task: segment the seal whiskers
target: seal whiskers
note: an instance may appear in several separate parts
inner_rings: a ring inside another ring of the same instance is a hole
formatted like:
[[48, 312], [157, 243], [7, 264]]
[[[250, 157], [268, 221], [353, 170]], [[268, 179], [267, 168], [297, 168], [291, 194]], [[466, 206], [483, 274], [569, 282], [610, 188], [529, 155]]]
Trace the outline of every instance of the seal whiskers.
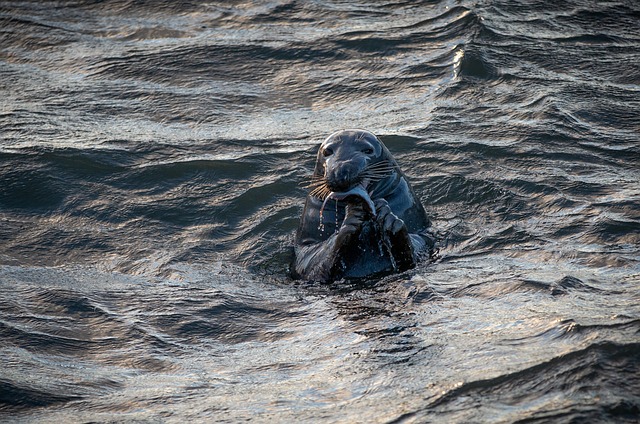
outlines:
[[[388, 159], [366, 166], [362, 172], [356, 177], [353, 186], [362, 185], [366, 190], [371, 182], [376, 182], [388, 176], [393, 172], [394, 168]], [[312, 175], [310, 183], [304, 186], [304, 187], [312, 190], [308, 193], [312, 196], [324, 201], [333, 191], [328, 186], [327, 178], [323, 176]]]
[[312, 196], [323, 200], [329, 195], [331, 191], [327, 185], [327, 183], [324, 177], [320, 177], [313, 175], [310, 183], [304, 186], [304, 187], [312, 190], [308, 193]]
[[372, 182], [376, 182], [388, 176], [393, 172], [394, 168], [392, 164], [388, 160], [384, 160], [379, 162], [369, 165], [365, 168], [361, 175], [361, 177], [369, 178]]

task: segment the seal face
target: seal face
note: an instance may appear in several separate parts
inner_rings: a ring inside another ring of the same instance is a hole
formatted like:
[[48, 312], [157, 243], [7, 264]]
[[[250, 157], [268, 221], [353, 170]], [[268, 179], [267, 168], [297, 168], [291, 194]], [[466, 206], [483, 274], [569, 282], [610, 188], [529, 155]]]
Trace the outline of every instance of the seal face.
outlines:
[[362, 278], [403, 271], [414, 267], [419, 256], [433, 247], [433, 241], [426, 230], [431, 226], [422, 205], [415, 195], [392, 155], [374, 134], [363, 130], [343, 130], [330, 135], [320, 146], [314, 171], [295, 240], [295, 260], [292, 271], [295, 277], [317, 281], [329, 281], [341, 278]]

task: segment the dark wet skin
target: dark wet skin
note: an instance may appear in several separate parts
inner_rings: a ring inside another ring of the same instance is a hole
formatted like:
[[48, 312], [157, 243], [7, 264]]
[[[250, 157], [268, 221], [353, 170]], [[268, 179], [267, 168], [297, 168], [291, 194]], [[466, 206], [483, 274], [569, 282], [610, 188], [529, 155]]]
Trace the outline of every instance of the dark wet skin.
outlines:
[[296, 257], [293, 269], [294, 276], [312, 281], [330, 281], [342, 278], [363, 278], [404, 271], [414, 267], [420, 255], [432, 247], [433, 242], [426, 234], [430, 223], [422, 206], [393, 158], [384, 145], [371, 133], [359, 130], [348, 130], [333, 134], [320, 146], [314, 176], [321, 188], [313, 191], [307, 197], [296, 237]]

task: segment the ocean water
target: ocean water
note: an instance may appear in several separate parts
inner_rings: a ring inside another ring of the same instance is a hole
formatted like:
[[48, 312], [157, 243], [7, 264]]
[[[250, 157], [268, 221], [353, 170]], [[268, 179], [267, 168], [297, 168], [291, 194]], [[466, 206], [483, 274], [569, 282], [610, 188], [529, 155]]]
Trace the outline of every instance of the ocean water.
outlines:
[[[640, 5], [634, 1], [257, 1], [179, 2], [175, 1], [4, 1], [0, 9], [0, 422], [293, 422], [374, 423], [473, 422], [635, 423], [640, 419]], [[294, 235], [319, 142], [341, 128], [365, 128], [377, 134], [398, 159], [438, 231], [439, 257], [408, 272], [376, 280], [321, 285], [292, 280], [288, 273]]]

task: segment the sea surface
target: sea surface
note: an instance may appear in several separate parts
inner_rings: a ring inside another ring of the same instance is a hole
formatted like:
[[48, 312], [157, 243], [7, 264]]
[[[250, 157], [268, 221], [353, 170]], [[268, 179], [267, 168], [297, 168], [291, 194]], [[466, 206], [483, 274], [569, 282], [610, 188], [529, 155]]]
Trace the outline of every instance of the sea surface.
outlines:
[[[346, 1], [336, 0], [230, 1], [1, 1], [0, 9], [0, 423], [146, 422], [511, 423], [636, 423], [640, 421], [640, 4], [636, 1]], [[375, 280], [315, 284], [290, 279], [293, 240], [318, 145], [328, 134], [343, 128], [366, 128], [380, 137], [404, 169], [437, 229], [439, 256], [407, 272]]]

